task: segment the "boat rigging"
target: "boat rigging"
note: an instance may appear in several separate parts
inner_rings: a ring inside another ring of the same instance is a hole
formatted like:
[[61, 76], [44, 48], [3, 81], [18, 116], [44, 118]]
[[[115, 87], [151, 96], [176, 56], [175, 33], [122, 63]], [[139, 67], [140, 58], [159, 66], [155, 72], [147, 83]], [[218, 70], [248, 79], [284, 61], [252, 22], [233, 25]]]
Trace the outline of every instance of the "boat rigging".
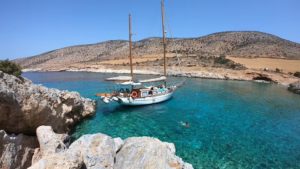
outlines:
[[[164, 62], [163, 71], [163, 76], [157, 78], [138, 80], [134, 77], [132, 61], [132, 21], [131, 14], [129, 14], [129, 49], [130, 71], [130, 76], [121, 76], [109, 78], [105, 80], [112, 81], [122, 86], [120, 89], [111, 93], [100, 93], [95, 95], [99, 96], [103, 102], [108, 103], [112, 101], [115, 101], [123, 105], [133, 105], [131, 106], [140, 105], [147, 105], [162, 102], [170, 99], [177, 88], [177, 85], [167, 86], [166, 79], [167, 81], [166, 50], [167, 47], [166, 44], [165, 19], [164, 2], [163, 0], [161, 2], [162, 26], [162, 30], [163, 52], [163, 64]], [[151, 85], [151, 83], [159, 83], [155, 85]]]

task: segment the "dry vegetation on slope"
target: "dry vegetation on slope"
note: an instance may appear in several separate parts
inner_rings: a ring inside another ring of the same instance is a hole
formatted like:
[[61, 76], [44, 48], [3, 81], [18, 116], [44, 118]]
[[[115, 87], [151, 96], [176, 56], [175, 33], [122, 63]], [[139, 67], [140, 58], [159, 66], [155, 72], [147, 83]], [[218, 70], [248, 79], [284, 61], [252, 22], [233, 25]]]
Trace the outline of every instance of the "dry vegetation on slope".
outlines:
[[[300, 44], [285, 40], [269, 34], [258, 32], [221, 32], [197, 38], [182, 38], [168, 39], [167, 41], [169, 57], [175, 56], [175, 52], [182, 57], [184, 63], [188, 66], [192, 63], [196, 65], [203, 65], [203, 59], [208, 58], [208, 62], [212, 61], [214, 57], [218, 57], [222, 55], [237, 57], [250, 58], [264, 57], [275, 58], [300, 59]], [[114, 40], [95, 44], [68, 47], [52, 51], [35, 56], [14, 60], [23, 66], [23, 68], [54, 68], [60, 65], [67, 67], [73, 64], [106, 63], [110, 60], [118, 60], [128, 58], [128, 42], [121, 40]], [[140, 41], [134, 42], [133, 54], [136, 59], [142, 59], [143, 65], [148, 63], [151, 65], [155, 63], [152, 63], [161, 59], [158, 57], [162, 52], [161, 38], [149, 38]]]

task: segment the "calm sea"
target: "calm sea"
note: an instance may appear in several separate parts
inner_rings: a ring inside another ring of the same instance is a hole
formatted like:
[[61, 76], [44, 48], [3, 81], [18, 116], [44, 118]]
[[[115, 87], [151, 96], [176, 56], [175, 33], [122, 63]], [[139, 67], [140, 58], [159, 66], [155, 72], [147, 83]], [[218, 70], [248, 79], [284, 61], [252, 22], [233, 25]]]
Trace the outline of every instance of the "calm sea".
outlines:
[[[42, 84], [48, 87], [74, 91], [78, 91], [82, 96], [97, 100], [97, 111], [95, 116], [80, 123], [71, 135], [76, 139], [84, 134], [101, 132], [111, 136], [125, 138], [133, 136], [150, 136], [158, 138], [163, 141], [171, 142], [176, 145], [176, 154], [193, 165], [195, 169], [206, 168], [283, 168], [300, 168], [300, 96], [289, 92], [280, 85], [238, 81], [228, 81], [187, 78], [185, 85], [178, 89], [171, 100], [160, 104], [138, 107], [124, 107], [117, 104], [104, 104], [95, 97], [96, 92], [106, 92], [117, 87], [103, 80], [107, 77], [113, 76], [113, 74], [66, 72], [52, 72], [50, 73], [26, 73], [22, 74], [36, 83]], [[180, 122], [189, 122], [190, 128], [184, 128]], [[183, 78], [174, 78], [171, 82], [180, 82]]]

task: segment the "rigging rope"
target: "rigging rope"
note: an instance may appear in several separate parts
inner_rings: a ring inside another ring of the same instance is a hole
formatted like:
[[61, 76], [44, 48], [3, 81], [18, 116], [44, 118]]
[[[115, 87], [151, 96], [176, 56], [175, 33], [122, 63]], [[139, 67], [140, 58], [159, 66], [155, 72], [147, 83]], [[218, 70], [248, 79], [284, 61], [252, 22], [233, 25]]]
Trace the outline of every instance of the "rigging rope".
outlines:
[[[167, 30], [167, 32], [170, 36], [169, 41], [170, 39], [171, 45], [173, 41], [173, 46], [174, 46], [173, 50], [175, 50], [175, 56], [177, 59], [177, 64], [175, 64], [175, 66], [178, 65], [178, 67], [174, 69], [173, 68], [173, 72], [175, 70], [179, 70], [179, 73], [178, 71], [175, 73], [180, 74], [182, 74], [183, 71], [182, 70], [181, 59], [178, 54], [178, 51], [176, 46], [177, 46], [175, 41], [175, 37], [174, 39], [172, 31], [168, 17], [169, 18], [168, 16], [167, 18], [167, 13], [165, 11], [165, 19]], [[176, 87], [178, 88], [184, 85], [187, 79], [185, 78], [180, 82], [172, 85], [178, 86]]]
[[[167, 18], [170, 18], [166, 16], [165, 19], [167, 27], [167, 29], [166, 33], [170, 32], [169, 33], [170, 37], [169, 40], [174, 43], [170, 43], [170, 44], [174, 44], [174, 46], [173, 50], [175, 50], [175, 55], [177, 59], [177, 64], [174, 65], [178, 65], [180, 74], [182, 72], [181, 69], [182, 71], [181, 66], [181, 59], [178, 54], [176, 47], [175, 38], [174, 39], [170, 24], [169, 19]], [[166, 11], [165, 14], [166, 15], [167, 15]]]

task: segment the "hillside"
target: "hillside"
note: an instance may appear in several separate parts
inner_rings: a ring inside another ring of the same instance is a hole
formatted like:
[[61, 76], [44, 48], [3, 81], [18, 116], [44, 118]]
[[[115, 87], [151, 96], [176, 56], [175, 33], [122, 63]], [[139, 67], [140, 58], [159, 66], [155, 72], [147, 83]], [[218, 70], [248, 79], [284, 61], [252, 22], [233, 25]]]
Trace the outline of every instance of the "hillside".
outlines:
[[[300, 44], [289, 41], [270, 34], [259, 32], [248, 32], [224, 32], [212, 34], [197, 38], [181, 38], [167, 39], [167, 44], [168, 54], [172, 56], [176, 53], [181, 55], [182, 57], [195, 56], [203, 58], [207, 58], [218, 57], [222, 55], [234, 57], [249, 58], [275, 58], [296, 59], [300, 59]], [[24, 68], [41, 68], [54, 67], [60, 65], [69, 66], [73, 64], [84, 63], [95, 63], [112, 60], [124, 59], [128, 57], [128, 41], [120, 40], [114, 40], [95, 44], [75, 46], [59, 49], [38, 55], [15, 60], [18, 63]], [[133, 54], [135, 58], [140, 58], [152, 56], [159, 56], [162, 52], [161, 38], [147, 38], [133, 43]], [[199, 62], [196, 60], [190, 60], [193, 61]], [[156, 61], [160, 59], [155, 58]]]

